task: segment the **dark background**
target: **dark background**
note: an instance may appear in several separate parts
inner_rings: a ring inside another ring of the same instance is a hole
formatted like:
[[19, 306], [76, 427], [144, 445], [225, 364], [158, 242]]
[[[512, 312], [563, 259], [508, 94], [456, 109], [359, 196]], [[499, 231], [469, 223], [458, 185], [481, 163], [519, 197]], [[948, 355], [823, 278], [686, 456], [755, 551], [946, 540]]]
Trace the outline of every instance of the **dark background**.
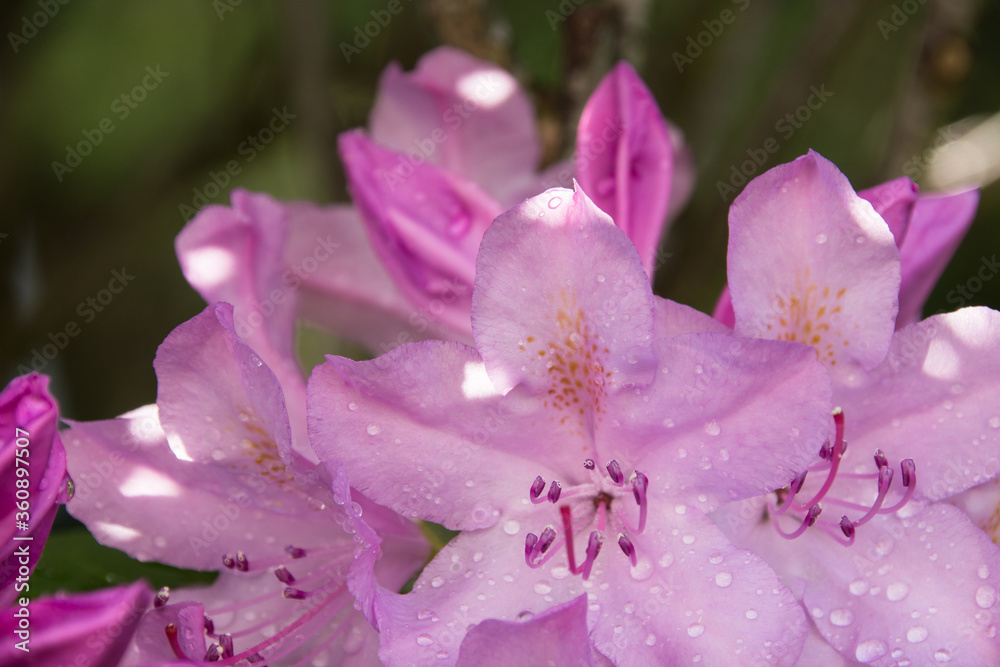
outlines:
[[[205, 307], [178, 271], [172, 241], [186, 221], [180, 210], [231, 160], [240, 161], [241, 173], [211, 201], [228, 204], [228, 187], [239, 186], [287, 198], [345, 201], [343, 174], [335, 149], [337, 133], [366, 123], [379, 73], [393, 59], [410, 70], [420, 55], [440, 44], [454, 44], [512, 69], [535, 100], [547, 163], [567, 155], [573, 145], [576, 115], [597, 81], [619, 57], [631, 59], [658, 99], [663, 112], [686, 132], [699, 171], [695, 194], [663, 244], [670, 257], [657, 275], [655, 291], [709, 312], [725, 280], [726, 207], [717, 185], [770, 136], [781, 146], [759, 171], [790, 160], [812, 147], [839, 165], [858, 190], [909, 172], [927, 192], [950, 178], [948, 171], [933, 178], [935, 154], [927, 154], [929, 169], [917, 163], [949, 123], [1000, 112], [1000, 5], [972, 0], [884, 2], [853, 0], [823, 3], [742, 1], [680, 2], [533, 0], [400, 0], [404, 9], [348, 61], [342, 49], [388, 0], [342, 2], [203, 0], [140, 3], [121, 0], [3, 2], [0, 23], [6, 36], [0, 47], [0, 191], [4, 303], [0, 367], [8, 379], [70, 321], [81, 330], [46, 367], [66, 417], [106, 419], [156, 399], [152, 361], [156, 347], [170, 330]], [[983, 257], [1000, 251], [1000, 187], [986, 184], [977, 220], [927, 306], [928, 314], [955, 308], [946, 295], [975, 274]], [[237, 147], [284, 107], [298, 117], [249, 163]], [[52, 166], [107, 117], [115, 128], [70, 172], [57, 177]], [[834, 93], [788, 140], [774, 128], [777, 121], [806, 101], [813, 86]], [[89, 322], [77, 306], [107, 286], [112, 270], [124, 269], [136, 278]], [[115, 100], [141, 83], [149, 67], [168, 73], [127, 115]], [[1000, 307], [1000, 280], [987, 282], [969, 303]], [[716, 21], [725, 9], [735, 17], [729, 25]], [[996, 168], [1000, 155], [985, 152]]]

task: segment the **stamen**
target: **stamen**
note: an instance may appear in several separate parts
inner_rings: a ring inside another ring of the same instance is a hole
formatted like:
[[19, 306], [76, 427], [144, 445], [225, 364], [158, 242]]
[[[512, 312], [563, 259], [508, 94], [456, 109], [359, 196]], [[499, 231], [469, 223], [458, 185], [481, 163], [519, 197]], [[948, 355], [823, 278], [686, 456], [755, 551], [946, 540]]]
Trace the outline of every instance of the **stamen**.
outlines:
[[626, 535], [620, 533], [618, 543], [622, 550], [629, 559], [634, 568], [637, 564], [637, 558], [636, 551], [633, 545]]
[[916, 485], [916, 475], [915, 462], [911, 459], [904, 459], [901, 463], [901, 480], [906, 490], [901, 500], [896, 504], [891, 507], [882, 509], [880, 513], [887, 514], [894, 513], [907, 504], [912, 497], [914, 493]]
[[297, 559], [304, 558], [307, 554], [305, 549], [300, 548], [289, 545], [285, 547], [286, 553], [293, 559]]
[[285, 566], [280, 566], [274, 570], [274, 574], [278, 580], [285, 584], [291, 584], [295, 582], [295, 578], [288, 570]]
[[845, 514], [841, 520], [840, 527], [846, 538], [850, 539], [850, 543], [853, 543], [856, 532], [855, 526]]
[[566, 548], [570, 571], [577, 575], [578, 572], [576, 565], [572, 525], [571, 518], [571, 510], [568, 506], [564, 505], [560, 507], [560, 511], [566, 538]]
[[588, 580], [595, 560], [602, 546], [604, 538], [603, 533], [596, 531], [592, 531], [588, 543], [586, 554], [586, 559], [581, 568], [580, 572], [584, 581]]
[[227, 553], [222, 557], [223, 565], [228, 569], [235, 569], [235, 559], [231, 554]]
[[291, 587], [285, 587], [282, 592], [282, 597], [286, 599], [303, 600], [308, 597], [308, 593], [299, 589]]
[[245, 572], [249, 572], [249, 564], [247, 559], [245, 555], [242, 551], [238, 551], [236, 555], [235, 562], [235, 567], [238, 571]]
[[226, 658], [233, 657], [234, 651], [233, 641], [231, 635], [226, 633], [219, 636], [220, 644], [222, 651], [222, 658]]
[[562, 485], [557, 481], [553, 480], [550, 486], [548, 494], [548, 499], [551, 503], [555, 504], [559, 499], [561, 495], [562, 489]]
[[214, 643], [209, 646], [204, 657], [204, 661], [209, 662], [217, 662], [223, 658], [223, 650], [220, 644]]
[[609, 475], [613, 483], [617, 486], [621, 486], [624, 480], [624, 476], [620, 466], [616, 460], [611, 460], [606, 465]]
[[537, 476], [530, 489], [530, 498], [533, 503], [538, 504], [545, 501], [539, 499], [545, 487], [545, 481], [541, 476]]
[[780, 526], [776, 518], [774, 519], [773, 524], [778, 533], [783, 537], [787, 539], [793, 539], [798, 537], [804, 533], [806, 529], [814, 524], [822, 510], [821, 505], [817, 504], [810, 508], [806, 517], [796, 530], [790, 533], [786, 533]]
[[165, 628], [165, 632], [170, 646], [175, 656], [186, 662], [188, 659], [181, 647], [177, 636], [178, 632], [177, 626], [171, 622]]
[[555, 530], [551, 526], [547, 526], [540, 536], [538, 543], [538, 549], [539, 553], [545, 553], [552, 545], [557, 535]]
[[648, 479], [646, 475], [636, 470], [633, 474], [632, 481], [633, 494], [639, 507], [639, 521], [637, 531], [640, 534], [644, 532], [647, 514], [647, 499]]
[[211, 617], [206, 614], [204, 616], [204, 627], [206, 634], [210, 635], [214, 635], [215, 633], [214, 623]]
[[157, 593], [154, 599], [154, 608], [160, 608], [164, 606], [169, 602], [170, 592], [170, 588], [164, 585]]
[[584, 464], [585, 469], [590, 470], [595, 470], [596, 466], [595, 460], [587, 458], [584, 462], [583, 466]]
[[874, 459], [877, 466], [879, 470], [880, 470], [888, 466], [888, 459], [884, 453], [881, 449], [877, 449], [874, 455]]

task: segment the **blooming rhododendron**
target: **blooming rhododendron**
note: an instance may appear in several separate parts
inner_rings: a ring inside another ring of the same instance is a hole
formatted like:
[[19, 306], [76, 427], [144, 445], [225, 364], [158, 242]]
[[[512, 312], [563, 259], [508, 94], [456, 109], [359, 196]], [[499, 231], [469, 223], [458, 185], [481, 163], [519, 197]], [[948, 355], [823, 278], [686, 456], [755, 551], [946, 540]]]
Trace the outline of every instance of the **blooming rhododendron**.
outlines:
[[580, 190], [553, 189], [500, 216], [485, 234], [477, 268], [473, 315], [477, 348], [446, 342], [413, 343], [367, 363], [331, 357], [313, 373], [309, 385], [310, 436], [321, 459], [345, 459], [354, 486], [404, 515], [431, 520], [463, 532], [424, 569], [411, 594], [367, 593], [382, 646], [380, 657], [389, 664], [454, 662], [467, 647], [461, 645], [469, 627], [489, 621], [522, 621], [587, 593], [589, 638], [598, 652], [619, 664], [761, 660], [792, 665], [807, 628], [800, 608], [757, 556], [731, 546], [704, 513], [730, 500], [753, 496], [781, 485], [807, 463], [825, 435], [829, 408], [829, 380], [809, 349], [796, 343], [738, 340], [726, 335], [697, 334], [654, 341], [654, 298], [633, 244]]

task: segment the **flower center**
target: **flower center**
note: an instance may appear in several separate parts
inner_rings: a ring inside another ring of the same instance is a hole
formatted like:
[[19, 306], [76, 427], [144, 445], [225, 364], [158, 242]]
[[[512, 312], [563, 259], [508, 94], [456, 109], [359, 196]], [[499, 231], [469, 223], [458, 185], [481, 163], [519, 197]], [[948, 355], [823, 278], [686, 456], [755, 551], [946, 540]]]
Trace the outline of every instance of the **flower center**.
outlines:
[[[905, 490], [898, 502], [886, 508], [885, 504], [894, 476], [894, 471], [884, 453], [879, 448], [874, 455], [877, 471], [873, 473], [845, 473], [840, 471], [841, 460], [846, 450], [844, 412], [838, 407], [833, 412], [835, 427], [835, 442], [831, 445], [828, 441], [819, 452], [819, 461], [795, 478], [789, 486], [775, 493], [779, 505], [769, 502], [768, 510], [775, 528], [779, 534], [788, 539], [799, 537], [811, 526], [817, 525], [828, 534], [847, 546], [854, 544], [856, 529], [871, 521], [878, 514], [893, 514], [908, 503], [914, 492], [916, 484], [916, 469], [913, 459], [904, 459], [900, 464], [902, 484]], [[837, 478], [859, 480], [877, 480], [877, 496], [870, 507], [831, 496], [830, 492]], [[823, 510], [822, 502], [864, 514], [859, 518], [851, 520], [845, 513], [837, 523], [818, 518]], [[805, 500], [797, 500], [805, 485], [807, 476], [810, 473], [826, 473], [826, 477], [819, 489]], [[796, 516], [800, 522], [797, 528], [789, 532], [784, 530], [780, 524], [782, 516]]]
[[[586, 459], [583, 467], [589, 471], [591, 479], [587, 482], [564, 489], [559, 481], [553, 480], [545, 494], [545, 480], [540, 476], [536, 477], [529, 490], [529, 498], [533, 504], [549, 503], [558, 505], [562, 535], [550, 524], [539, 535], [528, 533], [525, 543], [525, 560], [530, 567], [537, 568], [545, 564], [565, 545], [569, 569], [572, 573], [581, 575], [584, 580], [589, 578], [595, 560], [609, 532], [618, 534], [618, 545], [634, 567], [637, 563], [636, 549], [630, 537], [644, 532], [647, 514], [647, 498], [648, 478], [638, 470], [634, 470], [627, 485], [638, 508], [638, 520], [634, 526], [626, 515], [628, 503], [615, 502], [627, 496], [625, 476], [618, 462], [612, 459], [605, 467], [607, 473], [599, 472], [593, 459]], [[575, 542], [576, 534], [591, 528], [582, 563], [578, 561]]]

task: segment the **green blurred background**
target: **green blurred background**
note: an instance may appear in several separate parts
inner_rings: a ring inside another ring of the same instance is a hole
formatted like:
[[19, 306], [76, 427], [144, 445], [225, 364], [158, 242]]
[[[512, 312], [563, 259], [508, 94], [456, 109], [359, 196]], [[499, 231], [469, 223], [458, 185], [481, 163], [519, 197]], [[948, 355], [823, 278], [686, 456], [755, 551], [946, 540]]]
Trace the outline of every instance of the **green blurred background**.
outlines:
[[[656, 276], [656, 292], [710, 312], [725, 278], [727, 200], [717, 186], [771, 136], [781, 147], [759, 170], [791, 160], [812, 147], [837, 164], [859, 190], [906, 173], [928, 191], [960, 180], [986, 182], [977, 220], [927, 305], [927, 314], [955, 309], [955, 293], [1000, 247], [1000, 186], [988, 183], [1000, 165], [1000, 147], [977, 138], [979, 173], [962, 176], [953, 159], [925, 150], [1000, 112], [1000, 3], [969, 0], [790, 2], [731, 0], [680, 2], [632, 0], [399, 0], [404, 8], [360, 49], [354, 39], [389, 0], [318, 1], [182, 0], [159, 2], [33, 0], [5, 2], [0, 9], [5, 44], [0, 45], [0, 130], [4, 144], [0, 161], [0, 249], [5, 301], [2, 341], [4, 381], [72, 321], [81, 329], [45, 367], [66, 417], [106, 419], [156, 399], [152, 357], [167, 332], [205, 307], [178, 271], [172, 241], [186, 221], [182, 210], [234, 159], [242, 169], [224, 189], [208, 188], [212, 202], [228, 203], [228, 188], [239, 186], [286, 198], [345, 202], [343, 171], [336, 153], [337, 133], [366, 123], [380, 71], [393, 59], [409, 70], [422, 54], [442, 43], [456, 45], [513, 70], [535, 101], [547, 163], [569, 155], [580, 107], [601, 76], [621, 57], [633, 62], [669, 116], [687, 135], [698, 168], [695, 193], [663, 244], [669, 258]], [[250, 163], [240, 144], [267, 124], [276, 108], [296, 116]], [[833, 93], [789, 138], [775, 124], [806, 101], [813, 87]], [[121, 268], [136, 277], [98, 313], [85, 306]], [[101, 140], [69, 173], [52, 167], [88, 135]], [[986, 282], [968, 303], [1000, 308], [1000, 280]]]

